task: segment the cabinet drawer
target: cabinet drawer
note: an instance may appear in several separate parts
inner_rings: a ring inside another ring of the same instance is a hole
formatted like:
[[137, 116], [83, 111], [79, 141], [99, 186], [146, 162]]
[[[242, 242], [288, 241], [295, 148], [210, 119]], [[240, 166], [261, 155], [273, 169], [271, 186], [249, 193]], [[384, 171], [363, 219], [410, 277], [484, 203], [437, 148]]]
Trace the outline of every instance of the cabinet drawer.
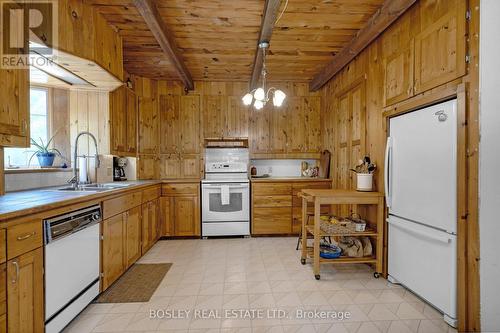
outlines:
[[160, 196], [161, 192], [159, 185], [154, 187], [143, 190], [142, 195], [142, 202], [145, 203], [156, 199]]
[[11, 259], [42, 246], [42, 222], [39, 220], [35, 220], [29, 222], [21, 223], [17, 225], [7, 228], [7, 251], [8, 259]]
[[252, 234], [287, 234], [291, 232], [291, 208], [258, 208], [253, 210], [252, 230]]
[[260, 184], [253, 184], [252, 188], [253, 194], [253, 195], [257, 196], [258, 195], [262, 196], [275, 195], [289, 195], [292, 193], [292, 189], [291, 184], [287, 183], [267, 183], [263, 184], [259, 183]]
[[274, 195], [272, 196], [254, 196], [253, 202], [253, 206], [256, 207], [290, 207], [292, 204], [292, 197], [289, 195]]
[[1, 229], [0, 232], [0, 264], [5, 262], [6, 260], [6, 231], [5, 229]]
[[105, 220], [110, 217], [121, 213], [137, 206], [141, 205], [142, 201], [142, 192], [138, 191], [136, 192], [120, 196], [116, 198], [110, 199], [103, 202], [103, 214]]
[[185, 194], [198, 195], [199, 185], [198, 183], [180, 183], [178, 184], [163, 184], [162, 189], [162, 195], [167, 196], [183, 195]]

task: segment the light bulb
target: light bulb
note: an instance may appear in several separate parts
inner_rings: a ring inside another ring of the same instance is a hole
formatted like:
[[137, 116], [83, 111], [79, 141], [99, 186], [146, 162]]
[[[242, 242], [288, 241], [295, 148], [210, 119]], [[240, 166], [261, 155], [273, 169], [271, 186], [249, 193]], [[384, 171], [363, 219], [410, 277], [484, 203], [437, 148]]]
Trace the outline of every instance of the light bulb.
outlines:
[[244, 96], [243, 96], [242, 100], [244, 105], [248, 106], [252, 103], [253, 97], [250, 93], [248, 93]]
[[282, 106], [283, 103], [286, 97], [286, 95], [283, 91], [279, 90], [277, 90], [274, 92], [273, 101], [274, 106], [278, 107]]
[[259, 110], [263, 108], [264, 107], [264, 103], [260, 100], [256, 100], [254, 103], [254, 105], [255, 109]]
[[265, 97], [265, 93], [263, 89], [262, 88], [258, 88], [255, 92], [254, 94], [254, 98], [257, 100], [262, 101], [264, 101]]

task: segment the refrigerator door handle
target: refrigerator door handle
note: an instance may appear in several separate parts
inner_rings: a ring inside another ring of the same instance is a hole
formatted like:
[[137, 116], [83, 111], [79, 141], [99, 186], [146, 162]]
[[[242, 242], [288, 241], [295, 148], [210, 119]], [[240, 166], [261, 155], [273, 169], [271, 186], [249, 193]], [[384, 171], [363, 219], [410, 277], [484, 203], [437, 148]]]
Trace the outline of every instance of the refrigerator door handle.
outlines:
[[395, 227], [399, 228], [406, 231], [425, 238], [437, 241], [444, 243], [450, 243], [452, 240], [452, 238], [428, 233], [417, 230], [400, 223], [394, 222], [389, 219], [388, 218], [387, 222]]
[[389, 136], [387, 139], [385, 154], [384, 177], [384, 188], [386, 199], [386, 203], [388, 208], [391, 208], [392, 201], [392, 197], [390, 191], [391, 183], [390, 185], [391, 171], [391, 163], [390, 163], [392, 152], [392, 138]]

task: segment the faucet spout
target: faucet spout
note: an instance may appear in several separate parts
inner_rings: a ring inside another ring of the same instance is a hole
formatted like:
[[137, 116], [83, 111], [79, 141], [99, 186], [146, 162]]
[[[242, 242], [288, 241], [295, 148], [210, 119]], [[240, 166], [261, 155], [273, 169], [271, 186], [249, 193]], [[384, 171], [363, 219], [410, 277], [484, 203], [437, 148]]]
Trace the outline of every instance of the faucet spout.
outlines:
[[[83, 131], [85, 132], [80, 132], [77, 136], [75, 140], [74, 156], [73, 163], [75, 164], [73, 169], [74, 171], [74, 175], [75, 181], [73, 186], [78, 187], [79, 183], [77, 167], [78, 151], [78, 143], [81, 136], [86, 135], [90, 137], [93, 140], [95, 148], [95, 162], [96, 176], [97, 174], [97, 169], [100, 165], [100, 161], [98, 151], [98, 147], [97, 140], [93, 134], [87, 131]], [[88, 179], [88, 174], [87, 177]]]

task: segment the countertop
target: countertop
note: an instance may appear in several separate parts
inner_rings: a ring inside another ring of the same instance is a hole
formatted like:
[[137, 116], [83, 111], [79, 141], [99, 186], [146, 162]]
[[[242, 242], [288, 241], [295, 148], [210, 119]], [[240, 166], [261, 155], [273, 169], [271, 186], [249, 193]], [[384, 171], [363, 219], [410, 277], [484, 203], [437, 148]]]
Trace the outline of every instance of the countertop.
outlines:
[[322, 181], [320, 182], [328, 181], [332, 181], [332, 179], [326, 178], [321, 178], [303, 177], [297, 176], [299, 177], [274, 177], [270, 176], [272, 177], [260, 178], [251, 178], [250, 181], [253, 182], [309, 182]]
[[123, 184], [132, 184], [129, 186], [122, 188], [99, 192], [80, 192], [60, 191], [56, 190], [64, 186], [49, 188], [36, 189], [7, 193], [0, 197], [0, 221], [6, 220], [18, 217], [41, 212], [66, 205], [79, 203], [95, 199], [98, 199], [153, 185], [163, 183], [160, 181], [127, 181], [118, 183]]

